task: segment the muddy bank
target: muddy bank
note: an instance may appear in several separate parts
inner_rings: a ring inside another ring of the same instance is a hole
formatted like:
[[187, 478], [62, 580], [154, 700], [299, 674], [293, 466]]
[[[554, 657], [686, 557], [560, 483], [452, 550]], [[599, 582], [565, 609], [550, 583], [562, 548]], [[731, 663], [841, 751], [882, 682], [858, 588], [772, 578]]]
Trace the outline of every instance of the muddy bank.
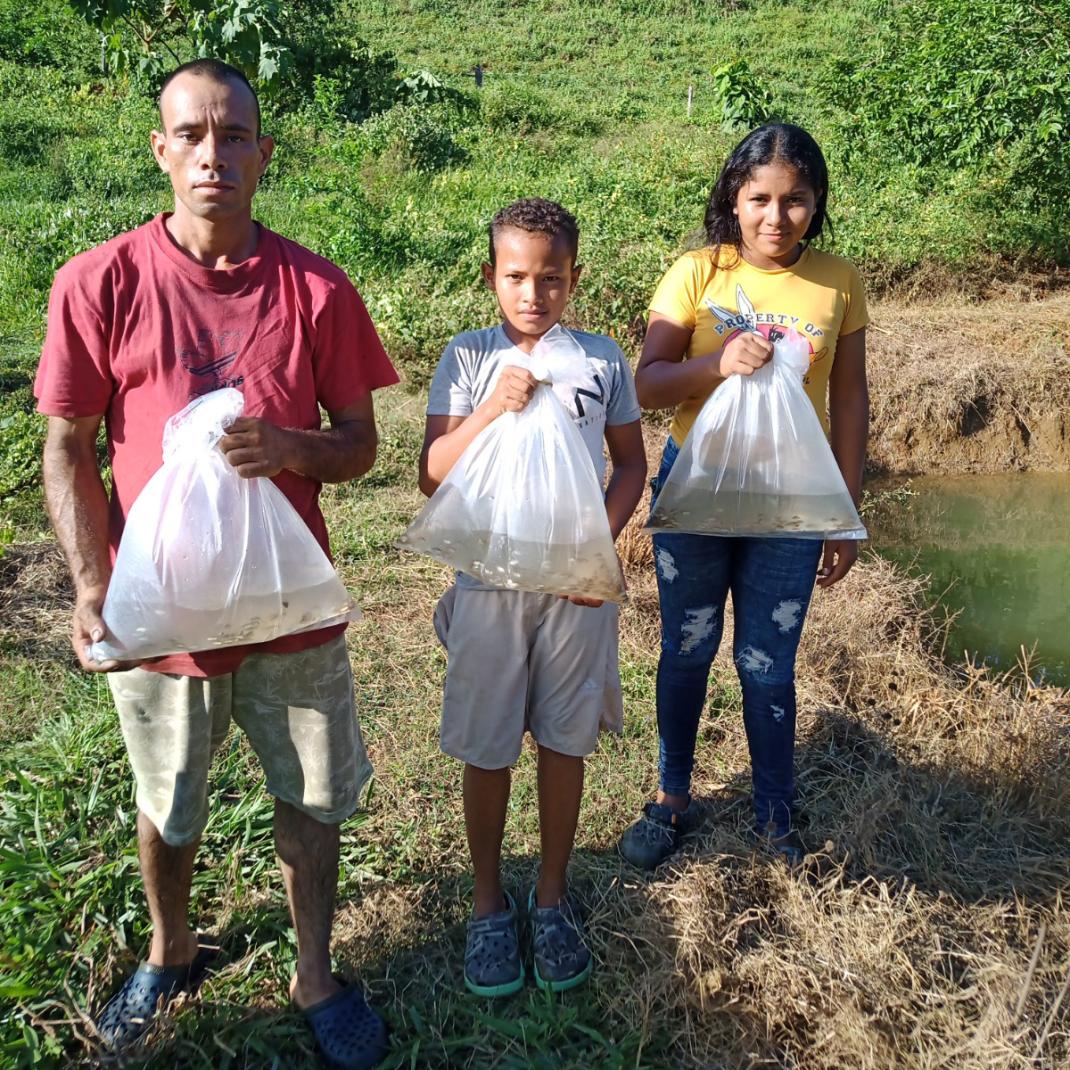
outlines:
[[935, 303], [874, 303], [868, 341], [872, 418], [868, 463], [871, 474], [978, 473], [1015, 470], [1070, 471], [1070, 294], [1059, 293], [1040, 300], [994, 300], [972, 305], [946, 297]]

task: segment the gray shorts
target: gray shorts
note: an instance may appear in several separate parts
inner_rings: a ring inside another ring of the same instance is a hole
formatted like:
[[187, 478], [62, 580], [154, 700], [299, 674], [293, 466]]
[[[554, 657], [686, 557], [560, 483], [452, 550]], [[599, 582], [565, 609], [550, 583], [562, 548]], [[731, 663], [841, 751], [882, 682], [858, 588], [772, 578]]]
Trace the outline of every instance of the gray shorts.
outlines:
[[608, 602], [597, 608], [581, 607], [555, 596], [520, 591], [475, 589], [455, 585], [443, 595], [435, 611], [434, 626], [448, 654], [441, 731], [442, 751], [480, 769], [511, 767], [520, 755], [525, 730], [529, 731], [538, 744], [567, 755], [586, 756], [595, 750], [600, 727], [620, 733], [624, 716], [618, 662], [618, 606]]
[[224, 742], [232, 718], [246, 734], [265, 771], [267, 792], [322, 822], [336, 825], [352, 814], [372, 770], [362, 740], [355, 707], [352, 676], [343, 635], [298, 653], [248, 655], [235, 672], [207, 679], [135, 669], [108, 676], [137, 785], [137, 804], [170, 846], [192, 843], [202, 834], [207, 818], [208, 771], [213, 754]]

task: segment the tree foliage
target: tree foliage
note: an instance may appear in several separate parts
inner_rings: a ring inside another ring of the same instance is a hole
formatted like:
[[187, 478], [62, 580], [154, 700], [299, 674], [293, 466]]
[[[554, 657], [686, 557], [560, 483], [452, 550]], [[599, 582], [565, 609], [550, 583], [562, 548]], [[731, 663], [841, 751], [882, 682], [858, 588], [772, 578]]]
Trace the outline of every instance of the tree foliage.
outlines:
[[827, 84], [832, 96], [861, 126], [887, 139], [898, 153], [920, 165], [973, 165], [1000, 153], [1025, 149], [1021, 164], [1034, 174], [1064, 168], [1070, 160], [1063, 147], [1070, 129], [1070, 9], [1062, 0], [910, 0], [894, 10], [875, 48], [864, 50], [862, 63], [839, 63]]
[[154, 82], [168, 69], [194, 57], [214, 56], [231, 63], [267, 87], [278, 79], [287, 50], [283, 45], [279, 26], [282, 5], [276, 0], [69, 0], [71, 7], [100, 31], [103, 67], [112, 71], [132, 70]]
[[346, 34], [334, 0], [67, 0], [68, 6], [100, 33], [101, 63], [105, 72], [127, 72], [153, 93], [168, 70], [191, 59], [209, 56], [223, 60], [241, 69], [254, 82], [268, 106], [283, 111], [304, 107], [325, 78], [331, 82], [338, 116], [356, 122], [390, 105], [395, 96], [396, 62], [391, 54], [374, 52], [365, 42]]

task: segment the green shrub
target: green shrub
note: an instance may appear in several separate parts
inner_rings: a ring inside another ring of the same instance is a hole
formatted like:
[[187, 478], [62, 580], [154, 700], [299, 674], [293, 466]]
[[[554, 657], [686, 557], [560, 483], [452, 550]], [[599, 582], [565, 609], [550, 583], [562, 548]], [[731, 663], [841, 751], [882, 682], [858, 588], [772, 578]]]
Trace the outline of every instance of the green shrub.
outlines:
[[721, 65], [712, 70], [714, 104], [724, 130], [735, 133], [745, 132], [767, 121], [772, 113], [772, 99], [770, 94], [760, 83], [751, 70], [745, 58], [739, 58]]
[[[281, 17], [281, 35], [288, 48], [288, 55], [277, 80], [268, 93], [265, 103], [279, 113], [301, 111], [312, 97], [318, 97], [320, 110], [327, 122], [339, 119], [358, 122], [388, 107], [393, 100], [397, 83], [397, 65], [392, 53], [375, 51], [365, 40], [348, 36], [345, 31], [347, 20], [336, 0], [294, 0], [284, 7]], [[328, 99], [330, 112], [323, 108]]]
[[917, 164], [972, 164], [992, 159], [993, 153], [1024, 142], [1032, 145], [1031, 164], [1043, 173], [1066, 161], [1060, 149], [1070, 125], [1070, 28], [1064, 4], [1041, 0], [1027, 4], [1012, 0], [911, 0], [893, 11], [877, 44], [850, 62], [840, 60], [826, 84], [835, 102]]
[[9, 61], [28, 68], [43, 66], [62, 69], [69, 79], [77, 81], [97, 73], [99, 65], [93, 62], [94, 54], [99, 47], [97, 35], [80, 19], [76, 18], [63, 0], [40, 0], [32, 5], [16, 0], [0, 0], [0, 54]]
[[[843, 160], [849, 168], [866, 170], [877, 160], [892, 168], [915, 167], [921, 183], [938, 194], [957, 186], [958, 204], [982, 226], [984, 246], [994, 251], [1035, 249], [1037, 253], [1066, 261], [1070, 210], [1066, 179], [1070, 169], [1070, 28], [1064, 3], [1046, 0], [1026, 4], [1011, 0], [911, 0], [889, 9], [881, 30], [856, 57], [833, 64], [821, 88], [846, 113], [838, 135], [847, 145]], [[997, 224], [1010, 206], [1006, 230]]]
[[365, 121], [361, 128], [362, 136], [370, 152], [379, 157], [388, 159], [392, 168], [397, 171], [433, 172], [464, 161], [468, 154], [457, 138], [461, 125], [457, 109], [453, 104], [443, 103], [426, 105], [401, 103]]
[[598, 124], [568, 107], [563, 107], [559, 98], [554, 99], [536, 89], [519, 83], [493, 81], [484, 88], [481, 95], [481, 108], [483, 120], [491, 130], [523, 136], [542, 130], [559, 130], [582, 134], [596, 132]]

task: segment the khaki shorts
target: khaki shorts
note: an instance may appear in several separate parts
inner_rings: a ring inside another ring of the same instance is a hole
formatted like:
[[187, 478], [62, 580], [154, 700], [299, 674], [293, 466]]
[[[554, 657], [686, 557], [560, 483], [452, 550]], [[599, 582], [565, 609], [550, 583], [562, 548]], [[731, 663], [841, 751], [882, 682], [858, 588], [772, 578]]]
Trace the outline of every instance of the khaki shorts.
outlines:
[[595, 750], [600, 728], [621, 732], [623, 711], [618, 662], [618, 605], [605, 603], [599, 608], [581, 607], [555, 596], [517, 591], [476, 589], [454, 586], [444, 594], [435, 611], [434, 627], [448, 654], [441, 731], [442, 751], [480, 769], [511, 767], [519, 757], [526, 729], [540, 745], [567, 755], [586, 756]]
[[246, 734], [265, 771], [267, 792], [326, 824], [338, 824], [355, 811], [360, 793], [372, 772], [365, 750], [356, 714], [351, 669], [342, 635], [323, 644], [297, 653], [248, 655], [235, 672], [208, 679], [153, 672], [138, 668], [108, 676], [137, 785], [137, 804], [170, 846], [194, 843], [206, 825], [208, 772], [212, 756], [225, 740], [232, 718]]

